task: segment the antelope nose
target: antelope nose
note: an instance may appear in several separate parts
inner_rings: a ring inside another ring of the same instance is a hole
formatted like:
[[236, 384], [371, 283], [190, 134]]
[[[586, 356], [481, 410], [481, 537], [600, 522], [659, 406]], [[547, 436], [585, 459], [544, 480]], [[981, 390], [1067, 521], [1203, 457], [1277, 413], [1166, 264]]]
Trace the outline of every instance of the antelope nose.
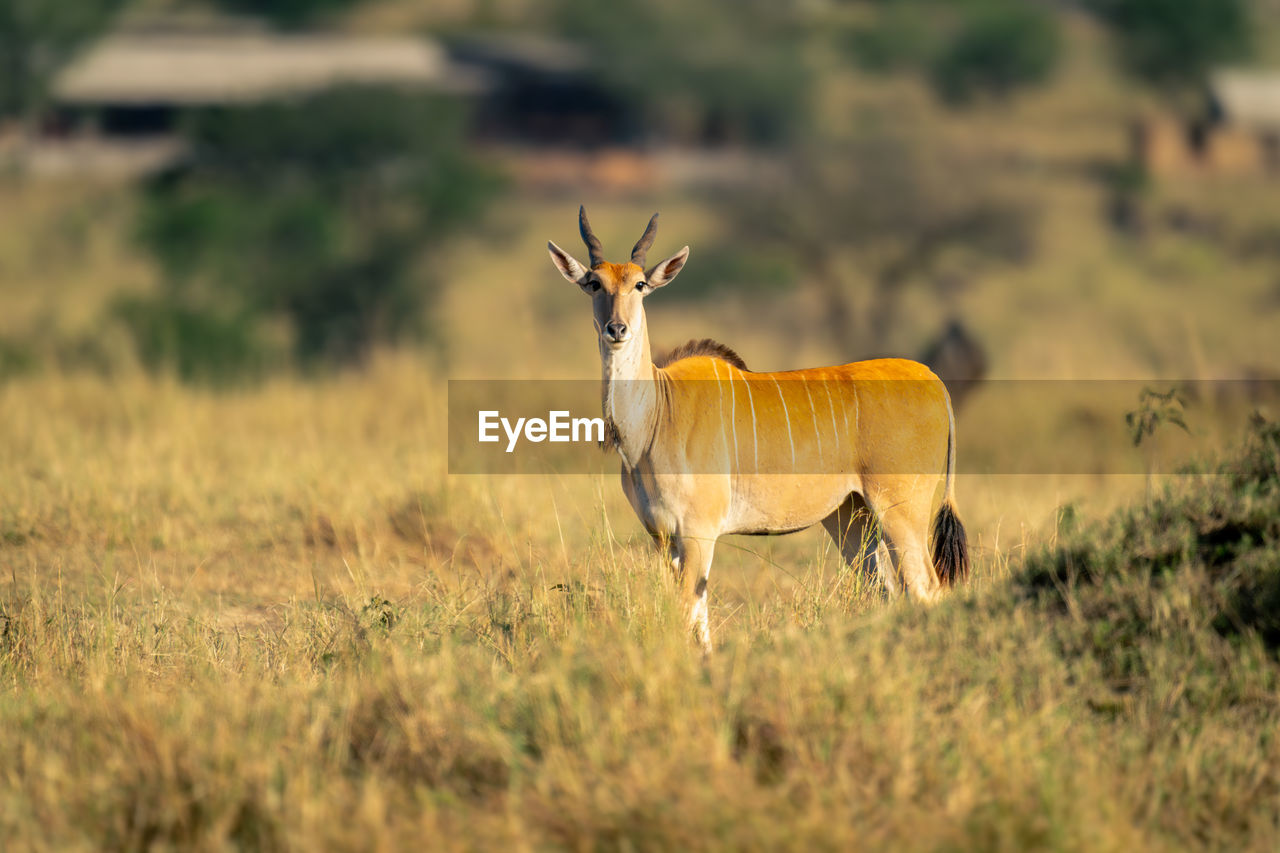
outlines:
[[626, 324], [618, 321], [613, 321], [606, 324], [605, 329], [606, 335], [611, 342], [625, 342], [628, 338], [628, 328]]

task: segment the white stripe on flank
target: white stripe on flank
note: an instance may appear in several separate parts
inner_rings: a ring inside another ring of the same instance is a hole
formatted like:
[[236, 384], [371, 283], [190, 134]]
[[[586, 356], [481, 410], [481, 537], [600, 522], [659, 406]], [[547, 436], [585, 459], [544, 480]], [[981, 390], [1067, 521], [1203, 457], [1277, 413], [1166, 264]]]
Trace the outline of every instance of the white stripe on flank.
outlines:
[[731, 402], [731, 415], [730, 420], [732, 425], [734, 445], [734, 460], [733, 473], [736, 475], [739, 471], [740, 466], [738, 438], [736, 420], [736, 391], [733, 386], [732, 373], [734, 369], [732, 366], [727, 366], [727, 371], [729, 379]]
[[721, 428], [722, 426], [722, 446], [727, 454], [727, 446], [728, 442], [727, 429], [723, 415], [723, 389], [720, 381], [716, 359], [712, 359], [713, 372], [715, 374], [717, 386], [717, 397], [719, 405]]
[[795, 454], [795, 448], [789, 413], [785, 399], [778, 380], [774, 376], [773, 380], [778, 391], [780, 399], [783, 409], [784, 417], [787, 427], [789, 441], [791, 449], [792, 465], [792, 473], [795, 473], [795, 465], [796, 461]]
[[833, 433], [837, 445], [836, 450], [838, 451], [842, 445], [841, 435], [836, 425], [835, 418], [834, 403], [831, 394], [829, 381], [823, 380], [824, 389], [828, 400], [829, 407], [833, 429]]
[[758, 460], [758, 440], [756, 416], [756, 412], [754, 406], [754, 401], [749, 380], [744, 377], [752, 416], [753, 444], [754, 466], [753, 473], [759, 473]]
[[819, 458], [819, 465], [821, 466], [823, 462], [822, 443], [821, 444], [820, 431], [817, 422], [816, 408], [809, 387], [809, 380], [805, 379], [803, 382], [810, 405], [815, 437], [817, 443], [817, 447]]
[[[842, 416], [844, 421], [845, 435], [856, 439], [856, 436], [851, 436], [848, 418], [848, 402], [842, 395]], [[848, 389], [848, 395], [853, 397], [856, 392], [853, 386], [849, 384]]]
[[854, 421], [854, 430], [856, 434], [859, 429], [860, 419], [860, 411], [857, 391], [855, 387], [852, 392], [852, 396], [854, 404], [854, 412], [855, 416]]

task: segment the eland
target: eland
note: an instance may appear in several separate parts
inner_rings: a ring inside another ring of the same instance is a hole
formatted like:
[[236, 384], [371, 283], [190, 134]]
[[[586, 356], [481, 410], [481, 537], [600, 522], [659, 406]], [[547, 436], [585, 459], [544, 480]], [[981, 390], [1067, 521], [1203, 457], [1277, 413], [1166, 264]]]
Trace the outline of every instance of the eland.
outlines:
[[955, 417], [944, 383], [922, 363], [890, 358], [784, 372], [752, 372], [732, 349], [711, 340], [691, 341], [656, 363], [652, 356], [644, 306], [644, 297], [670, 283], [687, 263], [688, 245], [646, 270], [646, 255], [656, 236], [658, 214], [654, 214], [626, 263], [609, 263], [581, 208], [578, 225], [589, 254], [585, 265], [550, 241], [547, 247], [559, 272], [591, 297], [602, 370], [602, 411], [607, 427], [606, 443], [620, 453], [622, 488], [642, 523], [672, 564], [689, 624], [705, 653], [711, 650], [707, 584], [716, 541], [725, 534], [784, 534], [822, 523], [850, 567], [880, 579], [891, 596], [904, 589], [914, 601], [931, 602], [969, 573], [968, 540], [955, 508]]

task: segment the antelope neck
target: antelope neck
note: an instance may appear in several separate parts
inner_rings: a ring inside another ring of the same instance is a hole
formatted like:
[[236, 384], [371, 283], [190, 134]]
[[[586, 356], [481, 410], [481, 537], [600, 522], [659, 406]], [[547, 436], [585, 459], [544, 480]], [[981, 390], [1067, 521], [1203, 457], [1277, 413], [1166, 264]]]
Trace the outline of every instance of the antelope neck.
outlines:
[[642, 325], [627, 344], [616, 351], [601, 344], [602, 372], [602, 409], [609, 431], [627, 469], [633, 469], [651, 446], [660, 418], [660, 411], [665, 395], [660, 387], [665, 381], [662, 371], [653, 364], [646, 325]]

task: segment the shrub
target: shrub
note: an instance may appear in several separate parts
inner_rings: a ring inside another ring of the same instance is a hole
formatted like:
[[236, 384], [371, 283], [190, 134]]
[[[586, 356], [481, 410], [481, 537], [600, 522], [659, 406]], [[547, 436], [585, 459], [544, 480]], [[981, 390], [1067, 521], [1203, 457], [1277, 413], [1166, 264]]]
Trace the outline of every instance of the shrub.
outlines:
[[[463, 144], [464, 113], [452, 102], [382, 89], [349, 88], [297, 101], [209, 111], [193, 116], [187, 129], [191, 155], [178, 167], [154, 179], [146, 189], [139, 232], [165, 272], [168, 321], [198, 332], [206, 343], [219, 342], [207, 357], [220, 358], [253, 338], [255, 326], [282, 319], [292, 333], [296, 358], [302, 365], [359, 363], [375, 344], [422, 334], [438, 257], [447, 237], [477, 220], [499, 185], [495, 175], [479, 164]], [[136, 331], [155, 332], [160, 304], [145, 311], [136, 304], [126, 310]], [[419, 264], [424, 255], [435, 263]]]
[[1078, 588], [1102, 589], [1144, 579], [1159, 587], [1178, 585], [1193, 594], [1212, 627], [1225, 636], [1256, 634], [1270, 650], [1280, 651], [1280, 426], [1257, 418], [1243, 452], [1218, 464], [1189, 488], [1171, 489], [1147, 504], [1119, 512], [1104, 524], [1069, 533], [1060, 544], [1028, 557], [1019, 583], [1027, 594], [1036, 598], [1063, 599]]
[[1248, 0], [1096, 0], [1085, 3], [1113, 31], [1119, 63], [1135, 77], [1157, 88], [1172, 92], [1184, 91], [1201, 85], [1213, 65], [1242, 58], [1249, 52], [1252, 28]]
[[966, 103], [984, 94], [1000, 98], [1006, 97], [1019, 88], [1046, 81], [1055, 66], [1060, 50], [1058, 31], [1051, 13], [1039, 8], [1021, 4], [999, 4], [981, 9], [965, 22], [950, 43], [933, 61], [930, 74], [934, 88], [944, 100], [953, 103]]

